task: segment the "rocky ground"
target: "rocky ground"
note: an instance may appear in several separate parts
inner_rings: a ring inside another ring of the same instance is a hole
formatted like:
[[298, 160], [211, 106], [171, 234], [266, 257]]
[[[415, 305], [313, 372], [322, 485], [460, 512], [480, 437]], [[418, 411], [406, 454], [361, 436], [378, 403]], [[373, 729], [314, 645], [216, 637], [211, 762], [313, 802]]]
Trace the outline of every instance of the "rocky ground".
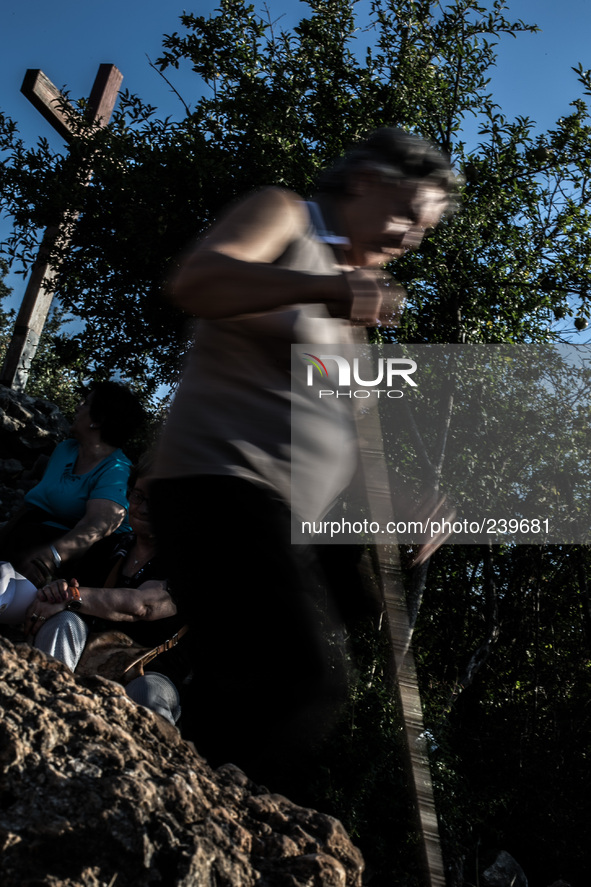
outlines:
[[41, 398], [32, 398], [0, 385], [0, 523], [10, 517], [22, 505], [24, 494], [41, 478], [48, 458], [57, 443], [66, 438], [69, 424], [56, 406]]
[[130, 702], [121, 686], [100, 678], [77, 679], [66, 667], [29, 646], [0, 639], [0, 881], [4, 887], [141, 887], [151, 885], [206, 887], [360, 887], [363, 861], [337, 819], [301, 807], [250, 782], [245, 774], [230, 764], [213, 772], [171, 726], [149, 711]]

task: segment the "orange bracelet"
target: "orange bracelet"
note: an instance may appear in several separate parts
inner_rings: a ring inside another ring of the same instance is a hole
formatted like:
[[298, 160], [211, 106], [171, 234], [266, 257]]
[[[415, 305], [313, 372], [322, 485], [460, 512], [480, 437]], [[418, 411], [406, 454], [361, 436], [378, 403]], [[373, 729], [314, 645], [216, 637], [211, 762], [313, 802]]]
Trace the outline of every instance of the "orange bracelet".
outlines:
[[75, 586], [68, 586], [68, 591], [71, 595], [71, 598], [66, 607], [66, 609], [73, 611], [77, 611], [81, 609], [82, 603], [79, 587]]

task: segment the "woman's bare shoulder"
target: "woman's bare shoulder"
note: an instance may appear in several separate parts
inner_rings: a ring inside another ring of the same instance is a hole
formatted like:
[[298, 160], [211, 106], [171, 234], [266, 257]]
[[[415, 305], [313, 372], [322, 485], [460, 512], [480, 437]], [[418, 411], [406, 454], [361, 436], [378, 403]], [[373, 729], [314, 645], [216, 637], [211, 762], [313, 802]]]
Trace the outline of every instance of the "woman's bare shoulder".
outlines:
[[277, 187], [269, 187], [253, 193], [231, 207], [223, 214], [202, 240], [200, 245], [202, 249], [212, 250], [249, 261], [271, 262], [284, 252], [287, 245], [304, 231], [309, 223], [304, 201], [296, 193]]

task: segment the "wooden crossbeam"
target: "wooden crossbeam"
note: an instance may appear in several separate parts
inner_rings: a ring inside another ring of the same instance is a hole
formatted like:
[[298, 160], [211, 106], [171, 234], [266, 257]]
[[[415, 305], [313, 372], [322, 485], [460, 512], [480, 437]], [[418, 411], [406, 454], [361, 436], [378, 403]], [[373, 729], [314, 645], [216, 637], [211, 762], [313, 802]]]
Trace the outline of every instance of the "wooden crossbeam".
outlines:
[[[0, 376], [0, 382], [22, 392], [25, 388], [31, 363], [34, 357], [52, 300], [51, 285], [55, 272], [47, 258], [57, 237], [61, 235], [62, 242], [67, 242], [75, 214], [70, 213], [67, 220], [65, 215], [46, 231], [22, 301]], [[75, 110], [68, 100], [40, 69], [28, 69], [20, 90], [59, 134], [68, 142], [72, 140], [74, 133]], [[86, 107], [84, 116], [86, 120], [100, 127], [108, 124], [116, 101], [123, 76], [115, 64], [100, 64]]]
[[101, 126], [108, 124], [117, 99], [123, 76], [117, 67], [111, 64], [100, 64], [89, 98], [85, 116], [89, 121]]
[[[74, 110], [63, 94], [40, 69], [27, 69], [21, 88], [22, 93], [65, 140], [70, 141], [72, 137], [70, 113]], [[114, 64], [100, 64], [88, 101], [85, 115], [86, 119], [100, 126], [106, 125], [109, 121], [117, 98], [123, 75]]]
[[41, 114], [62, 137], [69, 141], [71, 137], [68, 115], [65, 109], [66, 100], [59, 90], [40, 69], [28, 69], [21, 87], [21, 91]]

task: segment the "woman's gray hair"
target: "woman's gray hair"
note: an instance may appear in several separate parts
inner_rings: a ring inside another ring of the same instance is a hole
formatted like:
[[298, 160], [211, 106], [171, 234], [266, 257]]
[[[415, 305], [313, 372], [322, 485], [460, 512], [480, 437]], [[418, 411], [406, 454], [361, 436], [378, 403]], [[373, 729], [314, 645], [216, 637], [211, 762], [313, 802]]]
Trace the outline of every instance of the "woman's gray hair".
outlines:
[[385, 127], [372, 132], [368, 138], [354, 146], [331, 168], [321, 173], [318, 182], [318, 190], [325, 193], [341, 194], [346, 195], [350, 187], [351, 175], [359, 170], [366, 169], [375, 170], [384, 180], [395, 181], [403, 179], [424, 180], [442, 189], [450, 196], [456, 192], [459, 184], [459, 179], [452, 169], [449, 159], [440, 149], [425, 139], [396, 127]]

